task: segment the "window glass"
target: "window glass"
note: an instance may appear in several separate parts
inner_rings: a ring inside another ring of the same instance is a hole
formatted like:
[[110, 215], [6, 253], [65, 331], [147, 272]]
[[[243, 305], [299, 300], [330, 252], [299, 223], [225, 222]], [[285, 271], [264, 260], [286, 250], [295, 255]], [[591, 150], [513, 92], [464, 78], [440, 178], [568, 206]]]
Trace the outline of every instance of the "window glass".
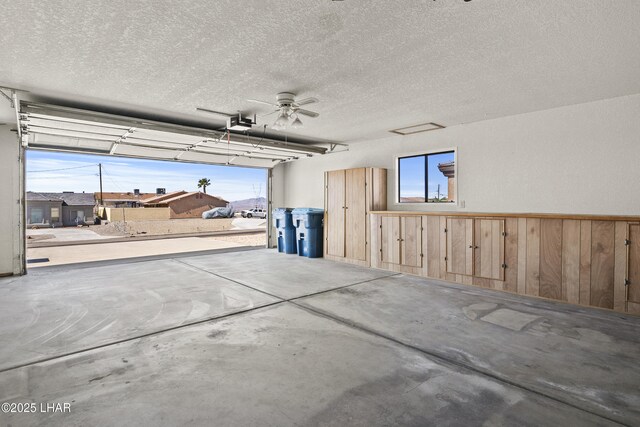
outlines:
[[60, 218], [60, 215], [59, 208], [55, 207], [52, 207], [51, 210], [51, 222], [59, 222]]
[[30, 211], [30, 223], [33, 224], [39, 223], [43, 223], [43, 210], [42, 208], [38, 208], [32, 207]]
[[422, 156], [407, 157], [399, 159], [399, 179], [400, 183], [399, 187], [400, 203], [414, 203], [425, 202], [425, 158]]
[[447, 151], [414, 156], [402, 157], [398, 159], [398, 203], [439, 203], [454, 202], [456, 181], [455, 172], [455, 151]]

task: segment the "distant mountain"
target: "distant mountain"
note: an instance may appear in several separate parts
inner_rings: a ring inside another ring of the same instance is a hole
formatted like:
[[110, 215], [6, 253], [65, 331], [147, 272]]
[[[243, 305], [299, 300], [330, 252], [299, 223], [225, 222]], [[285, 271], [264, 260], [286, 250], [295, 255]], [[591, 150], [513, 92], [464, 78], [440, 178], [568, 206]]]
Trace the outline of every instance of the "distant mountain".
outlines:
[[232, 206], [235, 211], [239, 211], [247, 209], [257, 208], [267, 208], [267, 202], [265, 197], [261, 197], [259, 198], [254, 198], [235, 201], [230, 202], [230, 206]]

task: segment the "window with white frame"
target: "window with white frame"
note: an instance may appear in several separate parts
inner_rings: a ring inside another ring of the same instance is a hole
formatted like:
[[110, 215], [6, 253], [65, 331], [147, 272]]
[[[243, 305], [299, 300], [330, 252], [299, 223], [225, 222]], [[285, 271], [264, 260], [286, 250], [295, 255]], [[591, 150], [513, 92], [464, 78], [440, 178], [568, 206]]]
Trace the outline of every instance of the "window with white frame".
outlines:
[[397, 159], [397, 186], [397, 203], [454, 203], [456, 195], [456, 154], [455, 150], [442, 151], [402, 157]]

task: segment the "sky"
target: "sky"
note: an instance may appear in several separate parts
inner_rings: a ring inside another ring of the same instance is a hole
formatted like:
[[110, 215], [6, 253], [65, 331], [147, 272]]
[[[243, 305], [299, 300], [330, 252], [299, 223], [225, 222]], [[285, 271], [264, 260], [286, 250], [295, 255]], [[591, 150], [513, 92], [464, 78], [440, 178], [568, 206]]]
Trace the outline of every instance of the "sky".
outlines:
[[[401, 197], [424, 197], [425, 167], [424, 156], [400, 158], [400, 179], [401, 183], [400, 194]], [[428, 164], [428, 194], [429, 198], [433, 198], [437, 197], [438, 191], [438, 185], [440, 185], [440, 197], [446, 196], [448, 191], [448, 179], [439, 170], [437, 166], [440, 163], [446, 163], [454, 160], [454, 156], [453, 152], [429, 155]]]
[[107, 156], [61, 153], [42, 151], [27, 150], [26, 159], [26, 183], [27, 191], [42, 192], [60, 192], [64, 191], [85, 192], [99, 192], [98, 162], [103, 165], [103, 192], [132, 192], [135, 188], [145, 193], [155, 193], [156, 188], [166, 188], [167, 192], [180, 190], [191, 191], [198, 191], [197, 184], [201, 178], [209, 178], [212, 184], [207, 189], [207, 193], [232, 201], [247, 199], [259, 196], [266, 197], [266, 170], [259, 169], [162, 161], [133, 159]]

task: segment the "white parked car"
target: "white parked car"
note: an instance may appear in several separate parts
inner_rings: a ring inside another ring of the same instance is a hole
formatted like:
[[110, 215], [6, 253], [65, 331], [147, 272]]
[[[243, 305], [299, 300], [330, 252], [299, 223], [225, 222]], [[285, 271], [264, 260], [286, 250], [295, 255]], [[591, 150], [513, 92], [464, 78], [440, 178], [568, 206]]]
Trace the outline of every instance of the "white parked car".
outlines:
[[260, 218], [266, 218], [267, 213], [265, 209], [261, 209], [255, 208], [254, 209], [244, 210], [241, 212], [241, 216], [245, 218], [253, 218], [251, 217]]

